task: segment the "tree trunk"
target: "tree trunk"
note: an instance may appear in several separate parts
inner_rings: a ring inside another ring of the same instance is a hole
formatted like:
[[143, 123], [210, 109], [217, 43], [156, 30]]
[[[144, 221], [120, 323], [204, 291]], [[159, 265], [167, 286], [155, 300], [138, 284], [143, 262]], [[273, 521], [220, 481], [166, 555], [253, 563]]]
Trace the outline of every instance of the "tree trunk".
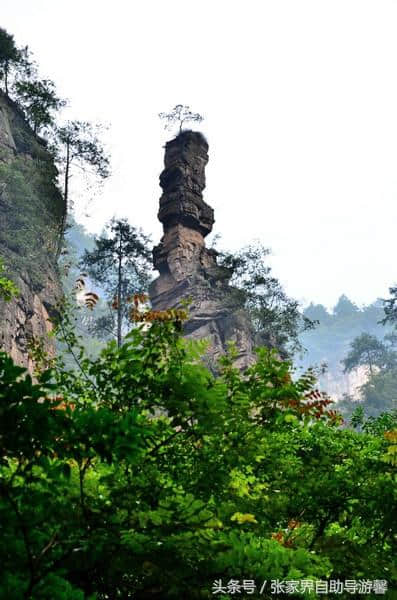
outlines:
[[6, 96], [9, 97], [8, 82], [8, 69], [9, 69], [8, 65], [8, 61], [7, 61], [4, 68], [4, 72], [5, 90]]
[[68, 196], [69, 173], [70, 169], [70, 143], [71, 142], [67, 141], [66, 148], [66, 160], [65, 171], [64, 192], [64, 201], [65, 211], [67, 214]]
[[70, 167], [70, 143], [71, 142], [67, 141], [66, 146], [66, 162], [65, 166], [64, 189], [63, 197], [64, 205], [64, 209], [63, 211], [59, 237], [57, 253], [57, 259], [59, 258], [60, 250], [61, 252], [62, 243], [66, 227], [66, 223], [68, 211], [68, 199], [69, 189]]
[[122, 320], [121, 294], [122, 272], [122, 233], [120, 227], [119, 233], [120, 237], [119, 241], [118, 264], [118, 281], [117, 304], [117, 342], [119, 348], [122, 342], [121, 330]]

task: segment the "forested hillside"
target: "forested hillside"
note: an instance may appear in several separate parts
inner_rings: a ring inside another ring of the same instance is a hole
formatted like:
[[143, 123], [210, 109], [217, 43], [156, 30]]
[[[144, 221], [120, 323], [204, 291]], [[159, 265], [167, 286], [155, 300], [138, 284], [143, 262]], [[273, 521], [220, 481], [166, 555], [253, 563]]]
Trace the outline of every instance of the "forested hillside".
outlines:
[[[0, 113], [8, 118], [0, 124], [0, 206], [7, 218], [0, 216], [0, 306], [37, 321], [37, 308], [53, 306], [47, 297], [30, 297], [22, 279], [38, 294], [48, 275], [64, 286], [53, 311], [41, 312], [43, 328], [33, 328], [20, 318], [22, 341], [19, 355], [5, 344], [0, 353], [0, 600], [208, 600], [213, 597], [294, 598], [377, 596], [395, 597], [397, 574], [395, 559], [396, 523], [397, 413], [395, 406], [397, 383], [397, 287], [384, 307], [379, 301], [361, 310], [343, 295], [331, 314], [322, 305], [311, 305], [302, 313], [298, 301], [288, 296], [268, 265], [269, 250], [258, 241], [231, 253], [206, 247], [205, 238], [214, 224], [214, 210], [202, 199], [209, 145], [203, 134], [182, 128], [186, 121], [201, 122], [202, 116], [181, 104], [160, 115], [180, 130], [166, 145], [159, 216], [165, 233], [154, 249], [151, 239], [126, 217], [111, 217], [99, 235], [91, 236], [71, 218], [78, 169], [102, 180], [110, 176], [109, 159], [91, 123], [58, 120], [63, 103], [50, 80], [41, 79], [27, 49], [17, 48], [11, 35], [0, 29]], [[307, 346], [306, 367], [327, 362], [330, 381], [363, 368], [368, 376], [358, 402], [347, 396], [337, 404], [325, 393], [314, 369], [298, 369], [302, 346]], [[22, 125], [19, 141], [8, 136], [14, 108], [13, 93]], [[2, 319], [0, 334], [12, 337], [12, 328]], [[13, 144], [2, 154], [2, 140]], [[56, 219], [44, 220], [46, 208]], [[21, 145], [34, 143], [19, 156]], [[160, 275], [153, 283], [153, 264]]]
[[[394, 331], [392, 324], [381, 324], [385, 317], [384, 304], [381, 298], [367, 306], [359, 307], [343, 294], [331, 312], [322, 305], [312, 303], [303, 310], [303, 315], [315, 325], [299, 334], [300, 348], [295, 344], [292, 351], [298, 365], [304, 370], [314, 366], [318, 374], [320, 387], [335, 400], [340, 402], [340, 409], [348, 417], [356, 406], [355, 402], [364, 399], [361, 387], [367, 382], [370, 375], [368, 365], [362, 363], [346, 372], [343, 362], [350, 350], [352, 342], [364, 333], [382, 340]], [[95, 245], [95, 236], [90, 234], [80, 225], [72, 219], [66, 235], [68, 252], [64, 260], [72, 265], [67, 277], [65, 289], [70, 293], [83, 267], [79, 264], [86, 250], [92, 251]], [[95, 352], [102, 346], [100, 339], [110, 339], [105, 335], [98, 335], [99, 331], [87, 324], [95, 318], [103, 318], [106, 313], [105, 291], [94, 283], [90, 286], [99, 293], [99, 300], [94, 313], [86, 311], [80, 320], [79, 331], [84, 336], [85, 346]], [[369, 415], [375, 415], [394, 406], [393, 402], [394, 394], [389, 383], [378, 390], [376, 397], [365, 406], [365, 412]], [[252, 249], [249, 264], [245, 255], [240, 269], [246, 275], [247, 264], [258, 274], [261, 269], [266, 271], [266, 255]], [[270, 319], [267, 339], [271, 339], [271, 335], [280, 337], [286, 334], [287, 329], [270, 317], [266, 317]], [[237, 253], [234, 258], [228, 255], [229, 261], [236, 260]], [[150, 267], [147, 276], [151, 277]]]
[[303, 311], [306, 316], [319, 322], [313, 330], [302, 333], [301, 338], [302, 344], [307, 351], [302, 358], [302, 366], [307, 367], [314, 364], [319, 365], [326, 364], [327, 370], [321, 380], [329, 393], [339, 398], [345, 393], [352, 393], [354, 384], [351, 377], [343, 373], [343, 366], [341, 362], [348, 353], [351, 342], [359, 335], [364, 332], [383, 338], [390, 330], [390, 326], [386, 327], [379, 322], [385, 317], [383, 303], [380, 299], [361, 309], [345, 296], [341, 297], [331, 312], [320, 304], [311, 304]]
[[340, 402], [339, 407], [346, 415], [350, 414], [356, 405], [351, 402], [366, 400], [364, 405], [366, 414], [375, 415], [396, 406], [397, 396], [394, 392], [394, 384], [397, 390], [397, 381], [389, 363], [388, 368], [388, 383], [375, 380], [366, 386], [371, 374], [368, 361], [362, 360], [348, 370], [343, 363], [351, 350], [351, 345], [364, 334], [368, 334], [370, 344], [375, 339], [394, 350], [393, 324], [382, 324], [385, 318], [385, 303], [380, 299], [367, 306], [360, 308], [345, 296], [341, 296], [331, 313], [322, 305], [311, 304], [303, 311], [306, 316], [318, 322], [315, 328], [302, 334], [300, 338], [306, 352], [301, 359], [301, 363], [304, 368], [315, 365], [319, 367], [323, 366], [323, 373], [318, 376], [323, 389]]
[[315, 329], [302, 334], [301, 338], [304, 345], [308, 350], [308, 360], [318, 363], [325, 361], [332, 370], [336, 368], [347, 352], [351, 341], [363, 332], [382, 337], [389, 332], [391, 328], [386, 328], [380, 322], [384, 317], [383, 301], [379, 299], [367, 306], [360, 308], [343, 294], [339, 299], [332, 311], [328, 311], [323, 305], [311, 303], [304, 311], [305, 315], [311, 319], [319, 322]]

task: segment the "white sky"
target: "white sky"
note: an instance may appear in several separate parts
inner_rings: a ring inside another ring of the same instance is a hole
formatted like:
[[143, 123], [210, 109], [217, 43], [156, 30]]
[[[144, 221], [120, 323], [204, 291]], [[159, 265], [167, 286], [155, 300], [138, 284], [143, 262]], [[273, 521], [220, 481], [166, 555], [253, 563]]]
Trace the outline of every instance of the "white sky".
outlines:
[[225, 247], [234, 249], [256, 238], [272, 249], [271, 265], [289, 294], [305, 302], [312, 300], [332, 306], [343, 292], [360, 305], [387, 295], [388, 287], [397, 281], [397, 0], [170, 0], [0, 0], [0, 25], [14, 35], [18, 45], [29, 45], [40, 65], [42, 75], [55, 80], [60, 94], [70, 99], [69, 117], [110, 123], [109, 142], [112, 152], [112, 175], [103, 193], [90, 207], [91, 217], [84, 224], [95, 232], [114, 214], [128, 217], [133, 225], [142, 226], [157, 242], [162, 232], [157, 216], [164, 142], [169, 138], [156, 114], [182, 102], [206, 117], [200, 127], [210, 143], [205, 199], [215, 210], [215, 233], [221, 233]]

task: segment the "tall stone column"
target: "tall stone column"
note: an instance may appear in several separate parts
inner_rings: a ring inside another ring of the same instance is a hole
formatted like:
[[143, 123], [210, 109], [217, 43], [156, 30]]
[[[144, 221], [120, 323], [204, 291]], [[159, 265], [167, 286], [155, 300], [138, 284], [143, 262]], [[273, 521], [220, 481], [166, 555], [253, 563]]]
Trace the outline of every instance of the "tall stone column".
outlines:
[[189, 318], [185, 325], [184, 336], [198, 339], [205, 338], [210, 342], [206, 358], [211, 369], [215, 371], [218, 358], [225, 352], [229, 341], [234, 341], [239, 353], [235, 366], [243, 369], [254, 361], [252, 330], [246, 315], [239, 305], [237, 290], [229, 286], [230, 272], [217, 264], [217, 251], [205, 248], [205, 237], [212, 229], [214, 222], [214, 211], [203, 199], [202, 194], [205, 187], [205, 167], [208, 161], [208, 144], [200, 132], [184, 131], [165, 146], [165, 167], [160, 176], [160, 185], [163, 189], [158, 217], [163, 225], [164, 234], [159, 245], [153, 249], [154, 266], [161, 274], [150, 286], [150, 299], [154, 310], [180, 307], [182, 299], [190, 299]]

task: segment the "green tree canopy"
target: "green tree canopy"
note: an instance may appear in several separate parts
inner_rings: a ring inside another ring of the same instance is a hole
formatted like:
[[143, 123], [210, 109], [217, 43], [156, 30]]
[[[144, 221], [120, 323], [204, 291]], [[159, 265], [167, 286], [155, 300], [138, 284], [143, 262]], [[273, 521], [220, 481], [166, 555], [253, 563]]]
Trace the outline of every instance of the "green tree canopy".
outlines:
[[313, 321], [317, 321], [321, 324], [328, 323], [331, 316], [323, 305], [319, 304], [310, 303], [310, 305], [305, 308], [303, 312], [304, 316]]
[[353, 315], [359, 311], [357, 305], [350, 301], [350, 300], [347, 296], [343, 294], [339, 299], [337, 303], [334, 308], [334, 314], [339, 317], [347, 317]]
[[15, 87], [17, 101], [23, 109], [32, 128], [35, 133], [40, 133], [55, 125], [55, 114], [67, 103], [57, 95], [55, 85], [52, 81], [47, 79], [39, 80], [33, 80], [27, 80], [17, 81]]
[[393, 286], [389, 288], [390, 297], [383, 300], [383, 306], [385, 315], [382, 321], [383, 324], [389, 323], [393, 324], [397, 322], [397, 286]]
[[397, 353], [391, 350], [380, 340], [375, 336], [367, 333], [363, 333], [352, 341], [349, 353], [343, 361], [344, 369], [344, 373], [349, 372], [360, 366], [365, 366], [369, 367], [370, 373], [374, 374], [374, 368], [383, 369], [396, 365], [397, 361]]
[[270, 251], [259, 243], [248, 246], [234, 253], [219, 252], [219, 264], [228, 269], [231, 275], [230, 284], [235, 287], [241, 303], [245, 308], [251, 320], [257, 339], [258, 345], [265, 345], [271, 348], [276, 348], [284, 357], [302, 348], [298, 338], [301, 332], [311, 328], [316, 325], [299, 310], [299, 302], [288, 297], [277, 278], [272, 275], [267, 260]]
[[0, 78], [4, 83], [4, 90], [7, 96], [9, 92], [8, 85], [8, 80], [10, 68], [21, 60], [21, 56], [15, 44], [14, 37], [4, 29], [0, 27]]
[[384, 342], [373, 335], [364, 333], [354, 339], [350, 347], [350, 351], [343, 361], [345, 372], [350, 372], [360, 366], [367, 366], [369, 370], [369, 376], [367, 380], [359, 389], [359, 398], [353, 398], [346, 394], [340, 405], [340, 409], [345, 417], [350, 417], [358, 405], [366, 416], [376, 417], [383, 412], [395, 410], [397, 406], [397, 353], [395, 349], [396, 343], [396, 335], [394, 331], [384, 336]]
[[100, 135], [102, 128], [100, 125], [94, 125], [90, 122], [73, 120], [68, 122], [64, 125], [55, 127], [53, 148], [54, 156], [59, 167], [63, 175], [63, 187], [64, 209], [60, 231], [60, 242], [58, 250], [59, 254], [64, 236], [67, 220], [67, 216], [71, 213], [73, 205], [70, 193], [70, 180], [75, 167], [85, 172], [89, 170], [102, 181], [110, 175], [110, 159], [100, 139]]
[[[137, 327], [128, 334], [121, 348], [112, 341], [96, 361], [90, 361], [74, 346], [80, 369], [68, 372], [59, 361], [40, 363], [40, 353], [33, 354], [38, 374], [36, 384], [4, 354], [0, 352], [1, 452], [0, 518], [2, 525], [0, 599], [13, 600], [22, 598], [80, 600], [84, 598], [194, 599], [211, 598], [215, 583], [251, 578], [259, 584], [264, 580], [352, 579], [387, 580], [391, 590], [397, 581], [393, 565], [393, 542], [396, 524], [393, 513], [395, 489], [393, 419], [380, 422], [363, 433], [338, 428], [338, 417], [329, 410], [329, 401], [317, 391], [312, 373], [294, 379], [291, 364], [265, 348], [258, 353], [258, 362], [242, 375], [232, 367], [232, 356], [223, 359], [221, 373], [215, 379], [197, 359], [204, 345], [192, 345], [180, 339], [174, 320], [153, 321], [146, 333]], [[65, 314], [62, 326], [66, 341], [76, 344]]]
[[81, 261], [81, 267], [86, 270], [91, 279], [104, 290], [109, 306], [109, 314], [98, 321], [95, 326], [97, 334], [104, 336], [115, 336], [120, 346], [123, 334], [128, 326], [130, 306], [129, 301], [134, 294], [146, 292], [150, 279], [151, 259], [150, 240], [141, 231], [130, 225], [126, 219], [117, 219], [113, 218], [106, 227], [104, 233], [95, 240], [95, 248], [91, 251], [85, 251]]
[[3, 301], [8, 302], [15, 296], [19, 295], [19, 291], [14, 282], [7, 276], [6, 272], [6, 268], [1, 257], [0, 258], [0, 300], [2, 299]]
[[361, 388], [361, 393], [362, 399], [361, 404], [367, 416], [377, 416], [383, 412], [395, 411], [397, 408], [397, 367], [383, 370], [373, 375]]
[[179, 128], [178, 133], [181, 133], [184, 123], [191, 122], [195, 122], [200, 123], [203, 119], [202, 115], [195, 113], [191, 111], [189, 106], [180, 104], [177, 105], [168, 113], [163, 112], [159, 114], [160, 119], [166, 120], [165, 129], [171, 129], [176, 123]]

